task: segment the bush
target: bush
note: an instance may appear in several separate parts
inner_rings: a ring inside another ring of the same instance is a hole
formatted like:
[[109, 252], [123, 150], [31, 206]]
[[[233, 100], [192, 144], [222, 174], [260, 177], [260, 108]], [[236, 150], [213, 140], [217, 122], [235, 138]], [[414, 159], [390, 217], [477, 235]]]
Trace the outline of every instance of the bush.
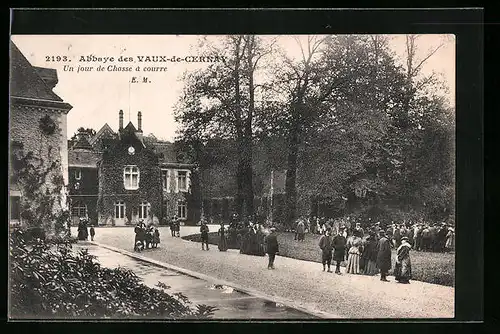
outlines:
[[167, 288], [159, 283], [158, 289], [148, 287], [140, 282], [140, 278], [131, 271], [121, 268], [111, 269], [102, 267], [86, 249], [76, 253], [72, 251], [70, 243], [54, 244], [38, 239], [29, 244], [25, 242], [24, 234], [18, 232], [12, 234], [10, 242], [10, 251], [11, 265], [10, 270], [11, 316], [15, 318], [38, 318], [42, 317], [61, 318], [73, 317], [80, 318], [121, 318], [148, 317], [178, 319], [211, 317], [216, 308], [205, 305], [192, 305], [183, 294], [168, 295], [163, 289]]

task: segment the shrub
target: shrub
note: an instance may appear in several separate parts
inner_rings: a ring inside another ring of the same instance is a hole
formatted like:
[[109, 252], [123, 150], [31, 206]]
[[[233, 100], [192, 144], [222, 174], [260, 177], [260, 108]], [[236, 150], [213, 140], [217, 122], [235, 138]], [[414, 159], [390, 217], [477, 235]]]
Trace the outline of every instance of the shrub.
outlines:
[[42, 317], [61, 318], [71, 317], [82, 318], [121, 318], [148, 317], [178, 319], [211, 317], [216, 308], [205, 305], [192, 305], [183, 294], [168, 295], [164, 290], [169, 287], [158, 285], [159, 289], [147, 287], [132, 271], [121, 268], [111, 269], [102, 267], [87, 250], [82, 250], [77, 253], [73, 252], [69, 243], [50, 244], [40, 239], [35, 239], [27, 245], [21, 232], [12, 233], [10, 244], [11, 272], [10, 279], [11, 302], [10, 306], [11, 316], [15, 318], [38, 318]]

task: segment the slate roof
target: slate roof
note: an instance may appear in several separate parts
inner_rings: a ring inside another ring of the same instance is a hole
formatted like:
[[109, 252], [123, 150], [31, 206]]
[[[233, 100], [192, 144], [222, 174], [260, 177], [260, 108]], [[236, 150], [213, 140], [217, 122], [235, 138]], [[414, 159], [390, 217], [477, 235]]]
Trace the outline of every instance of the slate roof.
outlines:
[[77, 149], [73, 148], [68, 151], [68, 163], [69, 167], [90, 167], [97, 168], [97, 163], [100, 159], [100, 155], [93, 151], [85, 149]]
[[79, 137], [76, 142], [72, 148], [75, 149], [81, 149], [92, 150], [93, 148], [90, 144], [86, 137], [82, 135], [82, 136]]
[[10, 85], [10, 95], [12, 96], [40, 100], [46, 100], [58, 102], [64, 101], [56, 94], [52, 90], [26, 58], [20, 51], [16, 45], [11, 41], [10, 45], [11, 47], [10, 60], [11, 64], [10, 69], [10, 74], [11, 78]]

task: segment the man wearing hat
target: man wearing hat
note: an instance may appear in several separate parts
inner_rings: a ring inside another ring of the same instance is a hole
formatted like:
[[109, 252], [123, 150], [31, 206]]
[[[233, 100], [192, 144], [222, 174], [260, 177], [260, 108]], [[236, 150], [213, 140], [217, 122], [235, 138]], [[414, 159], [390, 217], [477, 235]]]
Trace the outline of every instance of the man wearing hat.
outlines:
[[388, 281], [386, 277], [391, 267], [391, 242], [387, 239], [384, 231], [380, 231], [380, 238], [378, 243], [378, 247], [376, 263], [379, 270], [380, 270], [381, 276], [380, 280], [386, 282]]
[[333, 243], [333, 239], [331, 235], [331, 228], [327, 228], [324, 235], [322, 235], [319, 241], [319, 246], [322, 252], [322, 257], [323, 271], [325, 271], [326, 267], [327, 265], [328, 267], [328, 273], [332, 272], [330, 268], [331, 266], [332, 257]]
[[266, 248], [269, 259], [268, 265], [268, 269], [274, 269], [274, 262], [276, 254], [277, 253], [279, 252], [279, 247], [277, 239], [276, 230], [273, 226], [271, 229], [270, 227], [270, 233], [266, 238], [265, 242], [266, 244]]
[[338, 231], [337, 235], [333, 238], [333, 250], [334, 248], [333, 256], [333, 260], [336, 261], [336, 268], [335, 273], [340, 275], [340, 266], [341, 262], [345, 259], [346, 252], [346, 248], [347, 240], [344, 234], [346, 228], [343, 224]]

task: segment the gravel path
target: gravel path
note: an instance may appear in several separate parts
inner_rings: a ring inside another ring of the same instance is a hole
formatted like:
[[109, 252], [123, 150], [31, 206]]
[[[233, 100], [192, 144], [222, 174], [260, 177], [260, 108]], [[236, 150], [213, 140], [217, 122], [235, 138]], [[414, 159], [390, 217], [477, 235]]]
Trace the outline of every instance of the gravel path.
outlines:
[[[272, 296], [276, 296], [293, 301], [307, 308], [316, 309], [333, 314], [337, 314], [340, 318], [362, 318], [366, 319], [383, 318], [454, 318], [454, 288], [415, 281], [407, 285], [395, 283], [393, 276], [388, 278], [392, 281], [384, 284], [378, 277], [345, 274], [339, 275], [323, 272], [321, 264], [277, 256], [275, 270], [267, 270], [267, 257], [241, 255], [236, 249], [220, 253], [215, 245], [208, 251], [202, 251], [200, 244], [171, 237], [169, 229], [161, 226], [160, 230], [162, 243], [158, 249], [145, 251], [141, 255], [213, 277], [246, 286]], [[133, 251], [134, 228], [96, 228], [96, 241], [126, 250]], [[198, 233], [199, 227], [181, 227], [181, 235]], [[215, 230], [215, 226], [209, 230]]]

